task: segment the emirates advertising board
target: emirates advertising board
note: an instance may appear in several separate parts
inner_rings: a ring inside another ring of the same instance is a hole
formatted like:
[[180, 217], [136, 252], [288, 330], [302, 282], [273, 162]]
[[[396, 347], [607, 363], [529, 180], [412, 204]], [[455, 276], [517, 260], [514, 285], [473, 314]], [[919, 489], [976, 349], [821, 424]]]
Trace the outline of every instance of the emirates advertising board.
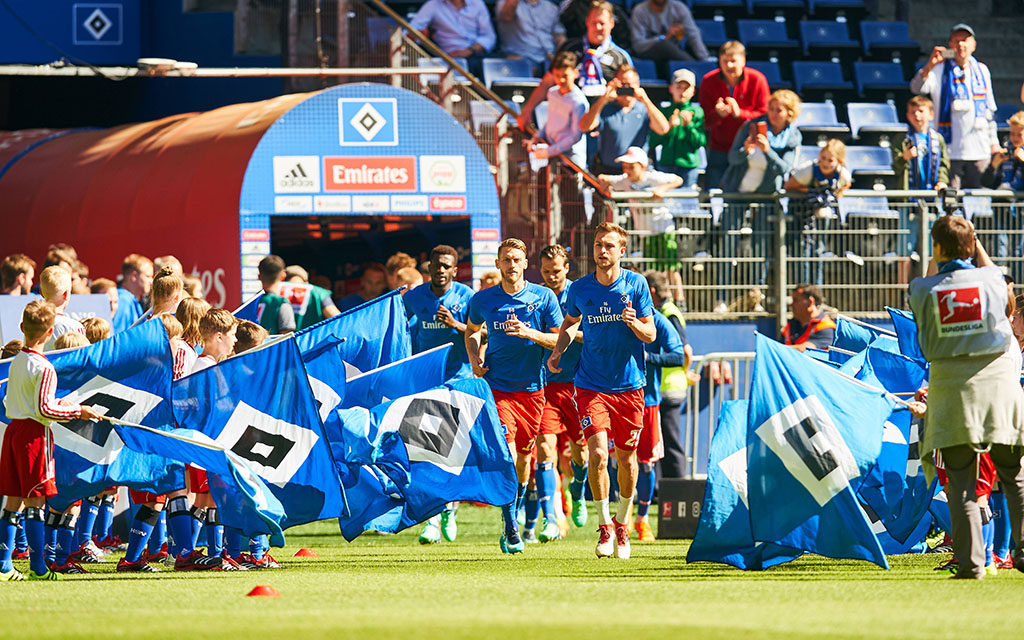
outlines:
[[260, 291], [255, 265], [271, 250], [270, 221], [273, 216], [331, 215], [352, 216], [380, 215], [397, 216], [469, 216], [474, 281], [493, 265], [500, 236], [500, 212], [495, 183], [486, 158], [466, 128], [436, 104], [415, 93], [381, 84], [350, 84], [322, 91], [290, 110], [267, 130], [253, 153], [243, 181], [240, 203], [242, 290], [244, 298]]

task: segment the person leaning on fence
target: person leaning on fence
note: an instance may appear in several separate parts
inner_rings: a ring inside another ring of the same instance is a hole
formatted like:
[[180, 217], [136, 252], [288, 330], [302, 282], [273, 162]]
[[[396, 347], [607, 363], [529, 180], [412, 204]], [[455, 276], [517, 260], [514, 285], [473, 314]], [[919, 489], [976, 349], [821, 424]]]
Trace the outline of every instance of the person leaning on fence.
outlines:
[[[802, 255], [805, 259], [815, 257], [820, 258], [828, 252], [829, 248], [821, 235], [813, 232], [828, 230], [831, 219], [837, 217], [838, 199], [852, 184], [852, 177], [846, 165], [846, 146], [842, 141], [832, 138], [820, 149], [816, 159], [807, 161], [792, 171], [784, 186], [785, 191], [806, 192], [808, 196], [806, 207], [802, 212]], [[813, 279], [816, 285], [824, 284], [824, 264], [820, 261], [804, 261], [802, 278], [809, 281], [812, 268], [814, 270]]]
[[639, 147], [646, 150], [650, 131], [662, 135], [669, 132], [669, 122], [640, 85], [638, 71], [630, 64], [623, 64], [618, 70], [614, 79], [607, 86], [604, 94], [598, 98], [580, 120], [580, 129], [585, 132], [599, 130], [597, 155], [589, 164], [593, 173], [614, 173], [617, 169], [618, 157], [626, 153], [630, 147]]
[[831, 346], [834, 336], [836, 324], [825, 312], [824, 305], [825, 300], [820, 288], [811, 284], [801, 284], [796, 287], [792, 294], [790, 306], [793, 316], [782, 329], [783, 343], [804, 352], [808, 347], [827, 349]]
[[[630, 211], [630, 227], [644, 236], [644, 257], [655, 259], [649, 264], [656, 270], [665, 272], [680, 300], [682, 295], [682, 283], [679, 271], [682, 267], [678, 259], [678, 246], [674, 231], [674, 218], [666, 206], [654, 204], [650, 201], [631, 202]], [[684, 180], [677, 175], [653, 170], [648, 167], [649, 159], [646, 152], [638, 147], [630, 147], [625, 154], [615, 159], [622, 167], [623, 173], [615, 175], [600, 174], [598, 178], [604, 187], [613, 191], [650, 191], [654, 200], [660, 200], [671, 190], [680, 187]]]
[[991, 76], [988, 67], [974, 58], [973, 54], [977, 46], [974, 30], [968, 25], [961, 23], [951, 29], [948, 47], [936, 46], [925, 64], [910, 82], [911, 92], [929, 95], [938, 109], [938, 130], [948, 143], [951, 162], [951, 186], [957, 189], [981, 188], [982, 175], [989, 164], [992, 156], [999, 148], [996, 125], [993, 119], [996, 106]]
[[[1008, 144], [992, 157], [992, 162], [982, 177], [982, 186], [987, 188], [1024, 191], [1024, 111], [1018, 111], [1008, 121], [1010, 131]], [[1020, 211], [1017, 205], [1001, 203], [993, 207], [994, 226], [1002, 231], [996, 234], [993, 258], [999, 259], [1010, 257], [1020, 258], [1024, 253], [1024, 238], [1021, 234]], [[1020, 275], [1019, 263], [1015, 265], [1014, 272]], [[1011, 230], [1015, 232], [1012, 237], [1006, 230]]]
[[696, 186], [699, 173], [700, 158], [699, 151], [706, 143], [707, 139], [704, 127], [704, 112], [700, 105], [692, 102], [696, 85], [695, 75], [688, 69], [679, 69], [674, 72], [669, 89], [672, 99], [671, 103], [660, 107], [661, 112], [669, 122], [670, 129], [664, 136], [653, 132], [650, 136], [651, 147], [661, 146], [661, 152], [657, 164], [659, 170], [676, 174], [683, 178], [683, 186], [688, 188]]
[[1022, 515], [1024, 508], [1024, 476], [1021, 472], [1021, 458], [1024, 453], [1024, 394], [1020, 386], [1021, 354], [1006, 315], [1012, 310], [1003, 276], [976, 238], [973, 225], [959, 215], [940, 216], [931, 230], [934, 257], [927, 276], [914, 279], [908, 287], [921, 351], [930, 364], [927, 413], [920, 448], [922, 466], [928, 482], [935, 476], [934, 457], [940, 452], [948, 479], [946, 490], [951, 518], [954, 553], [960, 564], [955, 578], [976, 579], [983, 578], [986, 558], [976, 484], [979, 452], [989, 451], [1006, 496], [1012, 536], [1016, 546], [1012, 560], [1018, 571], [1024, 571]]

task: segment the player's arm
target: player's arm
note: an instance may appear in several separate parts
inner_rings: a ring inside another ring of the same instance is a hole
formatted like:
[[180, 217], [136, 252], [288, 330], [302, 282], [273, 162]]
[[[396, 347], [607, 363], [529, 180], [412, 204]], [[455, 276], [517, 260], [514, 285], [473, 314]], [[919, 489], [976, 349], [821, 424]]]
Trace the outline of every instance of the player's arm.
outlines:
[[470, 320], [465, 326], [465, 344], [469, 361], [476, 377], [483, 377], [489, 369], [483, 366], [481, 350], [483, 339], [483, 324], [475, 324]]
[[338, 307], [331, 301], [329, 300], [324, 303], [321, 310], [323, 315], [325, 319], [333, 317], [338, 315], [341, 313]]
[[453, 315], [450, 310], [443, 305], [439, 305], [437, 313], [437, 319], [448, 327], [452, 328], [461, 333], [465, 334], [467, 331], [467, 324], [458, 321]]
[[517, 319], [514, 321], [509, 321], [505, 323], [505, 331], [506, 335], [523, 338], [533, 342], [548, 350], [553, 350], [556, 344], [559, 329], [553, 328], [549, 331], [541, 331], [527, 326], [522, 322]]
[[562, 354], [569, 345], [575, 338], [578, 332], [581, 316], [573, 316], [566, 314], [559, 328], [556, 341], [552, 349], [552, 354], [549, 358], [547, 367], [551, 372], [556, 373], [562, 372], [559, 366], [560, 359]]
[[636, 337], [646, 344], [650, 344], [656, 339], [657, 333], [656, 327], [653, 321], [653, 316], [648, 316], [641, 318], [637, 318], [635, 309], [631, 306], [627, 306], [623, 311], [622, 316], [623, 321], [627, 324]]

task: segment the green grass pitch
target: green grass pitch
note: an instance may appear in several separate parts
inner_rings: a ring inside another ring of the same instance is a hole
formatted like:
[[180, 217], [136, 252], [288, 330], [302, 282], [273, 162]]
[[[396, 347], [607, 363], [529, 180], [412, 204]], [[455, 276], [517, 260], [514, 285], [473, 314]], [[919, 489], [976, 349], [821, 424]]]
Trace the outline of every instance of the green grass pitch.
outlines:
[[[500, 517], [497, 509], [465, 505], [459, 510], [459, 540], [425, 547], [417, 543], [419, 526], [395, 536], [365, 535], [351, 544], [344, 541], [333, 522], [317, 523], [288, 532], [288, 547], [272, 551], [287, 568], [279, 571], [208, 573], [116, 574], [113, 561], [91, 566], [88, 576], [71, 576], [59, 583], [0, 583], [1, 638], [237, 638], [297, 640], [307, 638], [559, 638], [565, 640], [596, 637], [637, 638], [815, 638], [1024, 638], [1024, 575], [1004, 571], [981, 582], [948, 580], [948, 575], [931, 570], [947, 556], [938, 554], [893, 557], [888, 572], [866, 563], [809, 557], [757, 574], [719, 565], [684, 563], [687, 541], [634, 542], [630, 561], [594, 558], [595, 526], [571, 531], [567, 539], [544, 545], [529, 545], [523, 555], [503, 556], [497, 545]], [[269, 584], [281, 593], [281, 598], [248, 598], [245, 594], [257, 584]], [[320, 558], [292, 558], [301, 547], [314, 548]]]

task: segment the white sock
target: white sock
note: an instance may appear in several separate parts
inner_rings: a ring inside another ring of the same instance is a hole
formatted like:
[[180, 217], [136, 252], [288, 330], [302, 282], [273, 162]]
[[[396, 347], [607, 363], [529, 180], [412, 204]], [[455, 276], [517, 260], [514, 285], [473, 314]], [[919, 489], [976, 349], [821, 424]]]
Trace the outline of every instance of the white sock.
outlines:
[[599, 525], [608, 525], [612, 524], [612, 519], [610, 513], [609, 499], [606, 498], [602, 500], [596, 500], [594, 501], [597, 508], [598, 519]]
[[620, 524], [626, 524], [631, 513], [632, 509], [633, 496], [623, 497], [620, 495], [616, 519]]

